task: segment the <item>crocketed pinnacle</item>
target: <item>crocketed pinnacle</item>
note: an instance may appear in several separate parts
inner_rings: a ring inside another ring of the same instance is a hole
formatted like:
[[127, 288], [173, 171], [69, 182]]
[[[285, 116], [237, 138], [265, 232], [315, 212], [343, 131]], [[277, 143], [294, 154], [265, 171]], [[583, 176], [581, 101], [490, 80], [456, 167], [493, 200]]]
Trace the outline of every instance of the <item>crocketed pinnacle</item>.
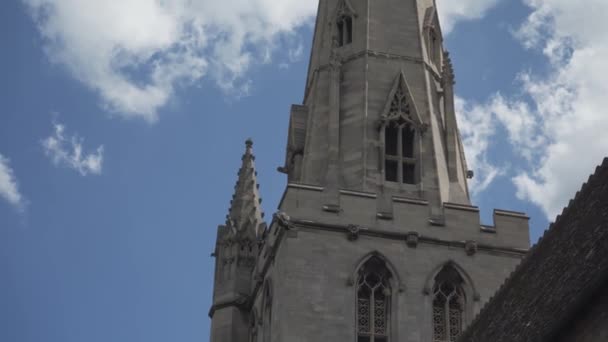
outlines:
[[253, 141], [249, 139], [245, 142], [246, 148], [245, 152], [242, 158], [242, 165], [238, 173], [238, 180], [235, 186], [235, 191], [232, 199], [226, 224], [235, 234], [248, 236], [252, 238], [259, 236], [263, 231], [264, 227], [263, 214], [261, 206], [261, 198], [259, 194], [259, 186], [257, 182], [257, 173], [255, 169], [255, 157], [253, 154]]

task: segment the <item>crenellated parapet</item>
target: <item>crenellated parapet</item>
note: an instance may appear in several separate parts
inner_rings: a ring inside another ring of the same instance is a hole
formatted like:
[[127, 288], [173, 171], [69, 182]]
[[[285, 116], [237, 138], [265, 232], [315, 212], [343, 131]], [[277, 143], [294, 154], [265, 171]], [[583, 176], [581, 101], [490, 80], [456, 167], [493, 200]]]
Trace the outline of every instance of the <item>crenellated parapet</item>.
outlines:
[[[323, 188], [314, 186], [295, 184], [288, 184], [280, 209], [290, 214], [292, 224], [309, 228], [320, 227], [320, 229], [333, 230], [352, 235], [373, 235], [396, 239], [402, 239], [410, 244], [429, 243], [464, 247], [469, 242], [474, 242], [476, 246], [475, 250], [497, 250], [519, 254], [526, 252], [529, 246], [529, 219], [524, 213], [502, 210], [494, 210], [494, 221], [492, 225], [481, 225], [479, 207], [452, 203], [444, 203], [440, 212], [433, 211], [428, 201], [415, 198], [393, 196], [388, 204], [379, 203], [377, 194], [344, 190], [340, 191], [338, 206], [330, 208], [321, 204]], [[358, 227], [355, 232], [353, 225]]]

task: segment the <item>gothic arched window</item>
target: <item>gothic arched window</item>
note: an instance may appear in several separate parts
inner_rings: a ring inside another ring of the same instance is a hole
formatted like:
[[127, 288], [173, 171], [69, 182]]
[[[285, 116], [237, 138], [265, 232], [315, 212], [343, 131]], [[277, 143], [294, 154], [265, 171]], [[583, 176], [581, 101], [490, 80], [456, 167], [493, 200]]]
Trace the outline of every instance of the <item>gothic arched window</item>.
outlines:
[[338, 18], [337, 22], [338, 38], [338, 46], [348, 45], [348, 44], [352, 43], [353, 37], [353, 21], [350, 15], [343, 14]]
[[400, 85], [397, 89], [390, 106], [390, 110], [388, 114], [388, 122], [385, 128], [385, 181], [409, 184], [415, 184], [415, 174], [416, 162], [414, 150], [416, 133], [412, 119], [410, 106], [404, 91]]
[[448, 265], [443, 268], [435, 278], [435, 283], [433, 289], [433, 330], [434, 342], [452, 342], [456, 340], [462, 331], [464, 322], [463, 318], [465, 306], [465, 299], [464, 292], [462, 287], [464, 282], [457, 270], [453, 267]]
[[390, 282], [391, 274], [381, 259], [377, 257], [372, 257], [362, 266], [358, 274], [357, 291], [357, 342], [387, 342], [389, 337], [390, 297], [391, 293]]

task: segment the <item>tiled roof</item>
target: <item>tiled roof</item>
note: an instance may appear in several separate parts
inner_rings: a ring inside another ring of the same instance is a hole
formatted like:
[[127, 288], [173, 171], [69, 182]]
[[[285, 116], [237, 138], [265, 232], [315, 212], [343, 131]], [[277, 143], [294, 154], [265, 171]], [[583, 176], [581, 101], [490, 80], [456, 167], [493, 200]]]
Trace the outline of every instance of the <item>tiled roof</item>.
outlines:
[[500, 342], [551, 341], [561, 327], [571, 319], [608, 280], [608, 159], [607, 157], [576, 195], [518, 267], [509, 277], [460, 338], [458, 342]]

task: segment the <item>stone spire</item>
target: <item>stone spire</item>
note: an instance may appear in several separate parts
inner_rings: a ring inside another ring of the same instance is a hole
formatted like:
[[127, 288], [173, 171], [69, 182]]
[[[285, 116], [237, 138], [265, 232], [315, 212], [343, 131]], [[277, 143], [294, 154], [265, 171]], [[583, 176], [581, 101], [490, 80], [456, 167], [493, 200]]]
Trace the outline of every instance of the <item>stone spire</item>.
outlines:
[[234, 235], [246, 235], [253, 238], [260, 236], [263, 232], [265, 225], [263, 220], [264, 214], [261, 207], [262, 200], [259, 194], [259, 185], [257, 182], [257, 173], [255, 169], [255, 157], [253, 154], [253, 141], [249, 138], [246, 142], [246, 149], [242, 159], [242, 165], [238, 172], [238, 178], [227, 217], [226, 227], [230, 228]]
[[339, 211], [338, 195], [341, 190], [370, 193], [389, 202], [396, 196], [429, 201], [433, 208], [440, 208], [443, 203], [471, 204], [466, 183], [468, 172], [454, 113], [454, 73], [444, 46], [435, 0], [320, 0], [303, 104], [292, 107], [285, 165], [280, 170], [288, 174], [289, 183], [312, 185], [322, 188], [326, 196], [324, 205]]
[[252, 273], [259, 256], [259, 238], [266, 229], [262, 212], [253, 152], [253, 141], [249, 138], [246, 142], [246, 148], [238, 174], [238, 178], [225, 224], [218, 227], [216, 246], [213, 255], [216, 259], [213, 301], [213, 306], [209, 315], [213, 317], [211, 329], [211, 341], [232, 342], [240, 342], [249, 340], [249, 320], [243, 320], [243, 313], [247, 308], [254, 282]]

